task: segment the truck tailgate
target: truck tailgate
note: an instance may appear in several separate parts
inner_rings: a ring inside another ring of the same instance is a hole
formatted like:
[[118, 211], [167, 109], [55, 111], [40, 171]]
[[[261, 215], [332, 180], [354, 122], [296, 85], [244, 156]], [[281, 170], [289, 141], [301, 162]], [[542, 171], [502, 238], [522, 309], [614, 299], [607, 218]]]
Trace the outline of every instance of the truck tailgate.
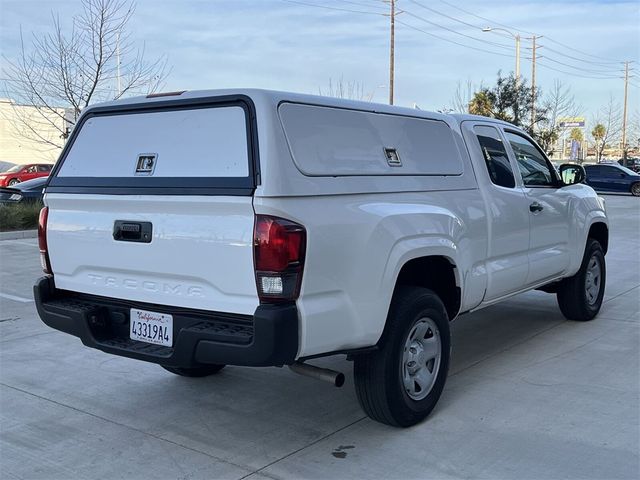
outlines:
[[[252, 314], [259, 303], [255, 286], [252, 243], [254, 215], [251, 197], [235, 196], [129, 196], [84, 194], [80, 195], [47, 194], [49, 213], [47, 239], [56, 288], [148, 303], [244, 314]], [[149, 243], [115, 240], [114, 223], [119, 220], [131, 223], [150, 222], [152, 226], [152, 237]]]

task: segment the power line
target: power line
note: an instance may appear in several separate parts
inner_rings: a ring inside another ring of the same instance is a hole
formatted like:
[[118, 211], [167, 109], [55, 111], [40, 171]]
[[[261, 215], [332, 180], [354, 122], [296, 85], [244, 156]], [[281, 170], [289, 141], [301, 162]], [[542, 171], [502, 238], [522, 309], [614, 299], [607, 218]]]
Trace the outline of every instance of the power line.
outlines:
[[542, 66], [542, 67], [574, 77], [584, 78], [589, 79], [603, 79], [601, 80], [610, 79], [617, 79], [622, 78], [617, 76], [600, 76], [586, 75], [578, 73], [568, 71], [556, 68], [545, 63], [538, 61], [538, 65]]
[[[481, 29], [482, 27], [476, 24], [469, 23], [446, 14], [425, 5], [415, 0], [407, 0], [412, 3], [421, 7], [422, 8], [442, 16], [469, 27]], [[600, 70], [583, 68], [565, 62], [561, 62], [547, 55], [546, 57], [549, 61], [574, 69], [589, 73], [603, 75], [611, 74], [611, 70]], [[565, 57], [582, 62], [597, 65], [604, 66], [604, 62], [595, 62], [578, 58], [564, 53], [547, 46], [546, 51], [557, 53]], [[487, 43], [493, 43], [492, 41]]]
[[[474, 17], [478, 18], [502, 27], [515, 30], [533, 35], [536, 33], [533, 32], [517, 28], [516, 27], [500, 23], [486, 17], [481, 16], [447, 1], [445, 0], [439, 0], [440, 2]], [[567, 45], [547, 36], [547, 40], [557, 44], [575, 52], [579, 53], [584, 56], [603, 60], [605, 61], [599, 62], [605, 64], [621, 63], [618, 61], [587, 53]]]
[[[612, 70], [599, 70], [591, 68], [584, 68], [565, 62], [559, 61], [548, 55], [545, 58], [549, 61], [571, 69], [579, 70], [579, 71], [597, 75], [600, 77], [593, 77], [596, 78], [603, 78], [609, 74], [608, 78], [618, 78], [616, 77], [610, 76]], [[415, 0], [408, 0], [411, 2], [425, 9], [453, 20], [464, 25], [476, 28], [482, 28], [477, 25], [463, 21], [434, 9], [426, 6]], [[566, 57], [577, 61], [599, 66], [603, 66], [618, 63], [613, 61], [605, 62], [597, 62], [581, 59], [564, 53], [549, 47], [547, 47], [547, 51], [554, 52]], [[459, 9], [460, 10], [490, 22], [491, 20], [474, 14], [454, 5], [444, 1], [442, 2]], [[502, 26], [502, 24], [493, 21], [492, 23]], [[553, 41], [555, 40], [547, 38], [547, 40]], [[503, 25], [507, 27], [514, 28], [507, 25]], [[584, 74], [580, 76], [586, 77]]]
[[[415, 0], [407, 0], [412, 3], [421, 7], [422, 8], [442, 16], [469, 27], [481, 29], [481, 26], [464, 21], [427, 6]], [[606, 75], [612, 72], [609, 70], [605, 70], [589, 69], [576, 66], [566, 62], [561, 62], [547, 55], [546, 57], [549, 61], [574, 69], [589, 73], [601, 75]], [[546, 51], [553, 52], [576, 61], [599, 66], [603, 66], [616, 62], [593, 62], [595, 61], [581, 59], [564, 53], [547, 46]], [[497, 44], [493, 42], [486, 42], [490, 44], [498, 45], [504, 48], [511, 48], [501, 44]], [[484, 17], [481, 17], [474, 14], [474, 16], [490, 21]], [[466, 10], [456, 7], [460, 10], [467, 12]], [[495, 22], [491, 22], [498, 25], [503, 25]], [[442, 2], [448, 4], [448, 2]]]
[[[358, 1], [350, 0], [336, 0], [344, 3], [362, 7], [372, 8], [371, 7], [382, 9], [386, 12], [387, 8], [380, 5], [374, 5], [369, 2]], [[383, 14], [385, 13], [380, 13]]]
[[457, 22], [476, 29], [480, 30], [484, 27], [469, 23], [452, 16], [446, 14], [425, 5], [417, 1], [413, 0], [408, 0], [412, 3], [419, 6], [424, 9], [445, 17]]
[[420, 16], [405, 10], [404, 13], [410, 16], [429, 24], [445, 30], [458, 35], [484, 44], [488, 44], [502, 48], [507, 50], [511, 50], [513, 48], [504, 44], [479, 39], [479, 38], [459, 32], [455, 30], [428, 20]]
[[419, 28], [413, 25], [401, 21], [396, 19], [396, 22], [414, 30], [418, 31], [422, 33], [447, 42], [467, 48], [495, 55], [507, 57], [511, 58], [515, 58], [514, 55], [498, 52], [488, 50], [465, 44], [437, 35]]
[[[514, 55], [492, 51], [469, 45], [446, 38], [427, 31], [405, 22], [396, 19], [395, 22], [422, 33], [449, 43], [451, 43], [462, 47], [495, 55], [514, 58]], [[300, 5], [331, 10], [346, 11], [356, 13], [384, 16], [388, 16], [388, 14], [366, 11], [354, 10], [315, 4], [294, 0], [282, 0], [280, 1]], [[475, 40], [485, 43], [484, 41], [471, 37]]]
[[[577, 70], [581, 73], [564, 70], [542, 62], [537, 63], [544, 68], [575, 77], [601, 80], [621, 78], [609, 71], [584, 68], [561, 61], [549, 56], [544, 56], [545, 60], [569, 69]], [[397, 23], [424, 34], [461, 47], [494, 55], [513, 58], [513, 55], [485, 49], [450, 39], [430, 32], [411, 24], [395, 19]], [[420, 21], [463, 37], [508, 50], [512, 47], [499, 43], [485, 41], [431, 21], [410, 11], [405, 10], [401, 12]], [[297, 0], [281, 0], [289, 3], [318, 8], [370, 15], [389, 16], [381, 11], [366, 11], [315, 4]], [[510, 28], [514, 27], [496, 22], [468, 11], [444, 0], [440, 1], [468, 14], [500, 26]], [[478, 26], [455, 18], [432, 9], [415, 0], [409, 0], [416, 5], [477, 29]], [[362, 6], [366, 5], [350, 0], [339, 0], [345, 3]], [[547, 46], [547, 50], [564, 55], [564, 54]], [[567, 56], [577, 61], [585, 61], [575, 57]], [[599, 62], [584, 62], [599, 65]], [[613, 64], [619, 62], [601, 62]], [[554, 40], [544, 37], [548, 40]], [[530, 32], [522, 30], [526, 33]]]
[[[612, 64], [616, 64], [621, 63], [616, 61], [604, 62], [599, 62], [588, 60], [581, 59], [567, 54], [563, 52], [559, 51], [547, 46], [546, 49], [553, 52], [564, 56], [565, 57], [582, 62], [586, 63], [600, 66], [604, 66]], [[553, 43], [555, 41], [549, 38]]]
[[384, 14], [377, 12], [366, 11], [349, 9], [345, 8], [336, 7], [325, 5], [321, 5], [309, 3], [304, 2], [296, 0], [280, 0], [288, 3], [325, 9], [329, 10], [333, 10], [347, 12], [363, 14], [375, 15], [380, 16], [384, 16]]
[[544, 58], [554, 63], [570, 68], [578, 70], [584, 72], [599, 75], [610, 75], [613, 73], [612, 70], [599, 70], [587, 69], [569, 64], [565, 62], [560, 61], [546, 55]]
[[[550, 37], [547, 37], [548, 40], [570, 50], [581, 54], [587, 56], [599, 59], [603, 59], [606, 57], [602, 57], [586, 53], [560, 42]], [[620, 63], [620, 60], [606, 60], [598, 63], [602, 64], [609, 64]], [[589, 61], [583, 60], [581, 60], [587, 62]]]

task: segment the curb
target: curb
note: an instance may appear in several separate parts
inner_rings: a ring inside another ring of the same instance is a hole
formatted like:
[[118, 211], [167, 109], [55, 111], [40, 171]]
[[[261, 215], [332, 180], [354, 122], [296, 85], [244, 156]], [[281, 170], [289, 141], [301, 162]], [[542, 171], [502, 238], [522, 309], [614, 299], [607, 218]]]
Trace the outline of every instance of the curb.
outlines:
[[37, 229], [31, 230], [24, 230], [16, 231], [0, 232], [0, 241], [5, 240], [23, 239], [30, 238], [37, 238]]

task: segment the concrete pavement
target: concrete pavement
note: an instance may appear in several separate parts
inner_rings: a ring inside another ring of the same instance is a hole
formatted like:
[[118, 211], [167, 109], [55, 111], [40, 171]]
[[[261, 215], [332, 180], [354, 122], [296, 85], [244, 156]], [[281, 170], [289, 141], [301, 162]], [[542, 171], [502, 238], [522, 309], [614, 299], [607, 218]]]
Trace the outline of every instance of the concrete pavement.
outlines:
[[111, 356], [85, 347], [77, 339], [49, 329], [37, 318], [30, 289], [40, 270], [35, 239], [0, 240], [0, 477], [21, 479], [118, 478], [192, 479], [339, 478], [640, 478], [640, 198], [607, 195], [607, 203], [612, 222], [605, 304], [597, 320], [586, 323], [564, 321], [553, 296], [538, 291], [521, 295], [499, 305], [459, 318], [453, 325], [453, 365], [442, 399], [428, 420], [414, 428], [399, 430], [372, 422], [360, 411], [353, 388], [350, 363], [342, 357], [319, 360], [314, 363], [345, 371], [348, 380], [342, 390], [292, 373], [287, 369], [226, 367], [219, 375], [202, 379], [179, 378], [154, 365]]

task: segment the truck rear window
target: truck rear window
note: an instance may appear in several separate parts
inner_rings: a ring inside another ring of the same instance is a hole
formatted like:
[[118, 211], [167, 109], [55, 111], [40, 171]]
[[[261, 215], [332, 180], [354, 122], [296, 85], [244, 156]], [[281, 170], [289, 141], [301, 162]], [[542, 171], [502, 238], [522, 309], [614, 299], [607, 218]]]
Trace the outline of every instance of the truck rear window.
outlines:
[[[225, 189], [244, 189], [255, 187], [251, 129], [245, 104], [238, 102], [233, 104], [187, 107], [183, 105], [164, 108], [153, 107], [128, 110], [100, 111], [82, 120], [65, 151], [50, 183], [50, 187], [74, 187], [82, 189], [136, 189], [161, 188], [173, 190], [177, 194], [176, 189], [220, 188]], [[138, 193], [130, 190], [110, 193]]]
[[295, 164], [302, 173], [309, 176], [421, 175], [461, 175], [463, 170], [461, 157], [450, 127], [444, 121], [404, 116], [299, 104], [284, 103], [279, 108], [279, 113]]

